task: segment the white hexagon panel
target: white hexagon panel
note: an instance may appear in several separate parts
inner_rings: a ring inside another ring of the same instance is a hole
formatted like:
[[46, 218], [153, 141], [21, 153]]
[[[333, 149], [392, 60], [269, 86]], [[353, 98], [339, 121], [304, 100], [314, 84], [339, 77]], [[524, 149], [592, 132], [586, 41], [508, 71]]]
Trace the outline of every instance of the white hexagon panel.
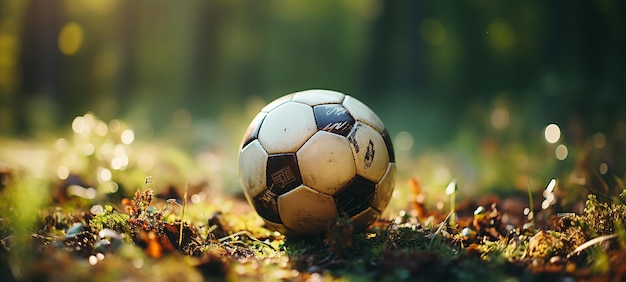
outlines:
[[291, 101], [294, 95], [295, 94], [289, 94], [284, 96], [283, 96], [273, 101], [268, 104], [263, 108], [262, 108], [261, 112], [265, 112], [266, 113], [271, 111], [279, 106], [283, 104]]
[[280, 105], [268, 113], [264, 120], [258, 134], [258, 139], [263, 147], [270, 154], [296, 152], [317, 130], [312, 108], [304, 104], [293, 102], [287, 102]]
[[304, 234], [314, 234], [319, 233], [325, 230], [330, 222], [337, 217], [337, 209], [333, 197], [316, 191], [303, 185], [278, 197], [278, 208], [280, 212], [282, 221], [286, 228]]
[[358, 174], [367, 179], [376, 183], [379, 182], [386, 171], [389, 163], [389, 152], [382, 135], [368, 125], [360, 122], [356, 122], [348, 136], [348, 140], [354, 152], [357, 172]]
[[239, 168], [239, 172], [241, 176], [242, 187], [244, 187], [246, 196], [252, 198], [256, 196], [266, 189], [266, 170], [268, 155], [264, 149], [263, 149], [258, 140], [254, 140], [243, 148], [239, 157], [240, 163]]
[[346, 95], [346, 96], [343, 102], [344, 107], [346, 107], [354, 117], [357, 120], [369, 125], [373, 128], [380, 133], [382, 133], [384, 129], [384, 124], [376, 114], [367, 106], [358, 100], [350, 96]]
[[335, 103], [340, 104], [344, 99], [345, 95], [339, 92], [328, 90], [314, 89], [316, 90], [310, 90], [298, 92], [294, 94], [292, 101], [297, 102], [303, 103], [312, 106], [322, 104], [328, 104]]
[[302, 180], [304, 184], [328, 195], [334, 195], [339, 189], [343, 187], [356, 175], [356, 171], [354, 159], [348, 140], [344, 137], [336, 134], [324, 131], [319, 131], [308, 140], [296, 154], [300, 168]]

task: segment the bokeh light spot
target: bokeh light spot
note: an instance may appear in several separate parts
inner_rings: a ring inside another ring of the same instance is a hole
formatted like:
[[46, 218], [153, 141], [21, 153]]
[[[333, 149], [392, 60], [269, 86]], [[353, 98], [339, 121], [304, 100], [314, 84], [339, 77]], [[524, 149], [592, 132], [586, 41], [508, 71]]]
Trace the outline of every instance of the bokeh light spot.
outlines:
[[502, 129], [506, 128], [509, 124], [509, 115], [508, 110], [500, 108], [496, 108], [492, 113], [490, 118], [492, 126], [496, 129]]
[[111, 161], [111, 168], [115, 169], [116, 170], [124, 170], [128, 164], [128, 157], [124, 156], [120, 156], [118, 157], [114, 157]]
[[106, 168], [102, 167], [99, 167], [98, 170], [98, 178], [99, 182], [107, 182], [111, 180], [112, 176], [112, 174], [110, 170]]
[[606, 138], [604, 134], [602, 133], [595, 133], [593, 137], [593, 143], [595, 147], [599, 149], [603, 148], [606, 144]]
[[66, 140], [67, 139], [62, 138], [58, 138], [55, 142], [55, 149], [59, 152], [63, 152], [68, 149], [68, 144]]
[[95, 151], [95, 146], [93, 144], [89, 143], [85, 143], [82, 148], [83, 153], [88, 156], [92, 156]]
[[94, 12], [104, 15], [109, 13], [113, 10], [114, 10], [116, 6], [118, 1], [116, 0], [91, 0], [89, 1], [85, 1], [86, 4], [90, 4], [90, 5]]
[[496, 20], [491, 22], [488, 26], [487, 31], [488, 38], [493, 48], [498, 51], [505, 51], [511, 49], [515, 44], [515, 35], [513, 30], [507, 22]]
[[446, 42], [446, 30], [439, 20], [428, 18], [422, 21], [419, 25], [419, 31], [421, 36], [423, 40], [429, 44], [434, 45], [440, 45]]
[[11, 67], [16, 65], [21, 46], [19, 38], [12, 34], [5, 32], [0, 32], [0, 66], [5, 67]]
[[76, 133], [80, 133], [85, 125], [84, 124], [84, 120], [82, 116], [79, 116], [75, 118], [72, 123], [72, 130]]
[[601, 163], [599, 167], [599, 170], [600, 174], [605, 175], [608, 171], [608, 165], [605, 163]]
[[559, 127], [555, 124], [549, 124], [545, 129], [544, 133], [546, 141], [552, 144], [558, 142], [561, 136], [561, 132]]
[[59, 166], [57, 170], [57, 175], [59, 179], [64, 180], [68, 178], [69, 176], [69, 168], [65, 166]]
[[559, 160], [564, 160], [567, 158], [568, 154], [568, 149], [565, 145], [561, 144], [557, 146], [555, 152], [556, 158]]
[[76, 53], [80, 48], [83, 42], [83, 29], [77, 22], [71, 22], [64, 25], [61, 30], [59, 34], [58, 41], [58, 45], [59, 49], [63, 54], [67, 55], [71, 55]]
[[96, 125], [96, 134], [98, 134], [100, 136], [105, 136], [108, 132], [108, 127], [106, 123], [102, 121], [99, 120]]
[[92, 255], [90, 257], [89, 255], [88, 261], [91, 266], [92, 264], [92, 266], [97, 264], [98, 260], [96, 256]]
[[410, 132], [404, 131], [400, 131], [396, 136], [394, 140], [394, 144], [396, 149], [399, 151], [409, 151], [412, 147], [414, 143], [414, 141], [413, 137]]
[[135, 135], [134, 137], [134, 133], [131, 129], [127, 129], [123, 131], [121, 135], [121, 139], [122, 143], [127, 144], [127, 145], [132, 143], [134, 141]]
[[121, 123], [118, 119], [114, 119], [109, 122], [109, 130], [113, 133], [117, 133], [121, 128]]

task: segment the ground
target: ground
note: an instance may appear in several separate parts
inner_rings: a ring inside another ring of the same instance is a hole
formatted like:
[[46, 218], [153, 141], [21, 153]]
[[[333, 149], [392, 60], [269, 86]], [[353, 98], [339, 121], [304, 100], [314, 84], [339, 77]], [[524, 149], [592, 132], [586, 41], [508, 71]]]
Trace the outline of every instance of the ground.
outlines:
[[[456, 187], [447, 191], [449, 209], [427, 202], [428, 192], [417, 177], [411, 177], [403, 188], [409, 191], [394, 212], [387, 212], [365, 231], [355, 230], [349, 219], [340, 217], [323, 234], [306, 238], [291, 238], [267, 229], [241, 194], [209, 192], [204, 185], [191, 184], [159, 183], [135, 168], [129, 149], [132, 138], [108, 138], [111, 133], [89, 139], [97, 147], [95, 151], [86, 146], [79, 130], [70, 142], [55, 141], [55, 153], [42, 153], [39, 145], [27, 146], [19, 142], [4, 142], [11, 153], [2, 153], [5, 161], [24, 159], [41, 160], [40, 156], [52, 163], [73, 158], [75, 166], [54, 166], [52, 174], [30, 172], [11, 162], [0, 165], [0, 275], [3, 281], [24, 280], [60, 281], [77, 280], [161, 280], [165, 281], [240, 280], [270, 280], [308, 281], [333, 280], [382, 281], [414, 280], [513, 281], [573, 280], [588, 281], [623, 281], [626, 277], [626, 189], [621, 178], [615, 177], [610, 190], [601, 185], [578, 192], [575, 196], [558, 194], [552, 181], [540, 196], [535, 193], [487, 193], [453, 203]], [[175, 179], [177, 171], [189, 169], [177, 153], [161, 149], [158, 154], [167, 156], [159, 171], [169, 173], [168, 177], [159, 174], [158, 179]], [[557, 203], [565, 199], [570, 207], [579, 206], [578, 212], [563, 211]], [[134, 148], [133, 154], [142, 156], [141, 149]], [[118, 136], [126, 132], [122, 123]], [[31, 169], [38, 163], [30, 161]]]

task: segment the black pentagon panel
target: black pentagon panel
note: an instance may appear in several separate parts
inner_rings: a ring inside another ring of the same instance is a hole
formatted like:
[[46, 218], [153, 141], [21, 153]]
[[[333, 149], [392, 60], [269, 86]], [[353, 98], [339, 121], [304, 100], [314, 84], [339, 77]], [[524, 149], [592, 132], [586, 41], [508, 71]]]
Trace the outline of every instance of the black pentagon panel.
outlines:
[[262, 124], [267, 114], [262, 112], [258, 114], [257, 114], [248, 127], [242, 138], [242, 144], [240, 148], [242, 149], [247, 145], [258, 138], [258, 134]]
[[350, 217], [357, 215], [371, 206], [374, 197], [375, 189], [375, 183], [372, 182], [362, 177], [357, 175], [351, 182], [334, 196], [337, 207], [339, 212], [347, 214]]
[[389, 157], [389, 162], [395, 162], [395, 155], [392, 142], [390, 137], [388, 131], [385, 129], [382, 134], [383, 139], [386, 145]]
[[289, 154], [280, 154], [270, 155], [267, 162], [266, 181], [267, 188], [279, 196], [292, 190], [302, 184], [302, 180], [296, 157], [295, 153], [291, 153]]
[[258, 214], [266, 220], [273, 222], [282, 224], [278, 209], [278, 195], [269, 189], [266, 189], [261, 193], [254, 198], [253, 201], [254, 207]]
[[347, 136], [351, 130], [355, 122], [354, 118], [352, 116], [347, 109], [340, 104], [325, 104], [321, 105], [313, 106], [315, 118], [318, 130], [326, 131], [338, 134], [343, 136]]

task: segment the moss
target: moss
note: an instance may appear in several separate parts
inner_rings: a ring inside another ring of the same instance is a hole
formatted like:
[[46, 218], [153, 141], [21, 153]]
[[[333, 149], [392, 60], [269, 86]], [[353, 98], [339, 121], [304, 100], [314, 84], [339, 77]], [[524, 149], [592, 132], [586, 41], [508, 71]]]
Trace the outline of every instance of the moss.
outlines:
[[564, 237], [560, 233], [556, 232], [548, 232], [540, 231], [531, 238], [528, 243], [527, 253], [530, 257], [544, 259], [549, 258], [556, 255], [562, 255], [566, 254], [563, 241]]
[[89, 225], [96, 231], [99, 231], [105, 228], [111, 229], [121, 233], [127, 233], [131, 230], [128, 222], [129, 216], [125, 214], [120, 213], [113, 209], [112, 205], [105, 205], [102, 213], [95, 216], [89, 221]]
[[617, 231], [616, 224], [626, 225], [626, 206], [620, 202], [600, 202], [594, 194], [590, 194], [586, 203], [583, 216], [580, 217], [578, 222], [587, 239], [595, 238], [599, 236], [615, 234]]

